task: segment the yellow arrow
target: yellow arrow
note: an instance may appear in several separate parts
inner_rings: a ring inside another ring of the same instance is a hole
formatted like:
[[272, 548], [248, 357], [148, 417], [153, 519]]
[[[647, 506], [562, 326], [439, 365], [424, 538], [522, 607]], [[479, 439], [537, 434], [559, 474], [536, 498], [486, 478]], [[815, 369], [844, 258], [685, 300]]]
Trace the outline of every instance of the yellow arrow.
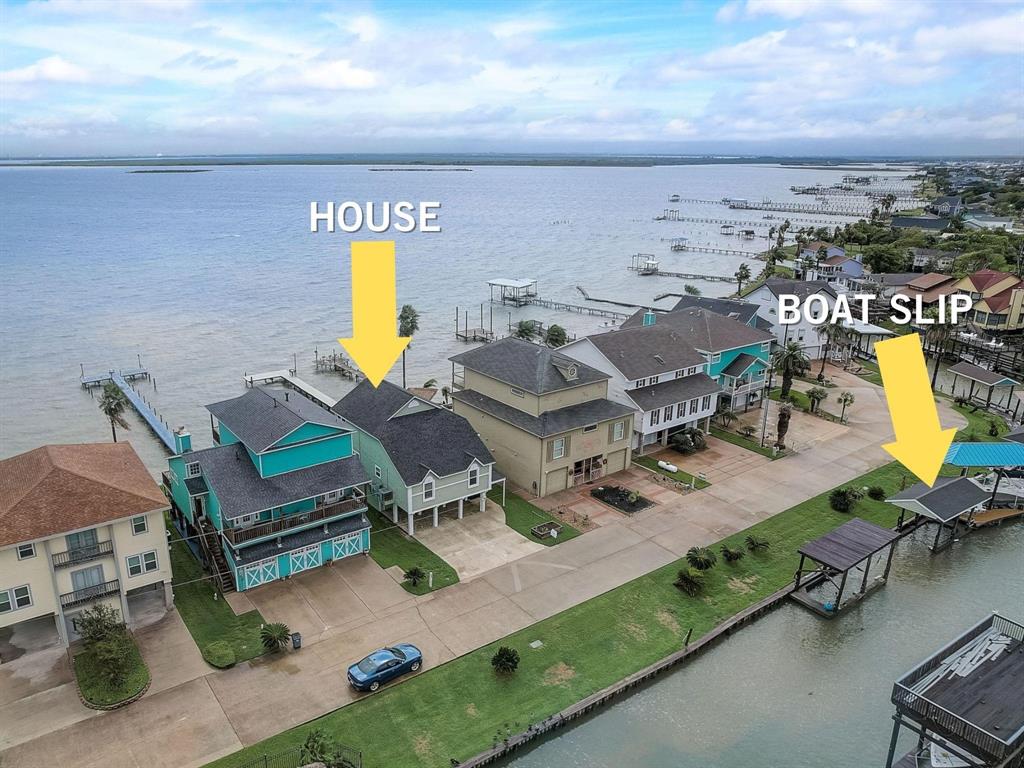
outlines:
[[341, 344], [374, 387], [380, 384], [409, 343], [411, 338], [397, 336], [397, 314], [394, 241], [351, 242], [353, 334], [351, 338], [338, 338]]
[[957, 429], [942, 429], [927, 372], [919, 335], [914, 333], [875, 343], [874, 347], [882, 376], [896, 441], [882, 446], [888, 453], [930, 487], [934, 484]]

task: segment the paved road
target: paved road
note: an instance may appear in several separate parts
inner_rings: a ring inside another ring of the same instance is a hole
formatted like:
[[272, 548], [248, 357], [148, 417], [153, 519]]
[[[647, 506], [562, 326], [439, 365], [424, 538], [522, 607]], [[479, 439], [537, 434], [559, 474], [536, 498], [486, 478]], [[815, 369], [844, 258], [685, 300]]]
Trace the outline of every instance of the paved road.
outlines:
[[[419, 644], [432, 664], [450, 660], [678, 559], [692, 546], [711, 543], [890, 461], [880, 446], [893, 438], [882, 389], [834, 369], [840, 388], [853, 392], [857, 400], [849, 414], [849, 426], [824, 431], [803, 452], [777, 461], [755, 463], [699, 492], [673, 498], [648, 513], [602, 526], [578, 538], [542, 550], [431, 595], [414, 598], [387, 593], [383, 608], [376, 604], [360, 610], [354, 620], [333, 624], [323, 616], [331, 610], [318, 605], [312, 612], [321, 622], [313, 645], [273, 660], [260, 659], [217, 673], [205, 666], [176, 614], [143, 632], [141, 645], [154, 673], [154, 687], [143, 700], [125, 709], [99, 714], [83, 708], [74, 698], [73, 685], [65, 684], [0, 706], [0, 746], [4, 768], [74, 765], [86, 768], [142, 768], [146, 766], [198, 766], [353, 701], [355, 696], [344, 683], [343, 669], [366, 651], [399, 638]], [[963, 426], [964, 419], [943, 404], [939, 409], [943, 426]], [[367, 578], [356, 565], [349, 574], [339, 567], [345, 581]], [[790, 432], [797, 437], [797, 419]], [[387, 592], [386, 584], [372, 587]]]

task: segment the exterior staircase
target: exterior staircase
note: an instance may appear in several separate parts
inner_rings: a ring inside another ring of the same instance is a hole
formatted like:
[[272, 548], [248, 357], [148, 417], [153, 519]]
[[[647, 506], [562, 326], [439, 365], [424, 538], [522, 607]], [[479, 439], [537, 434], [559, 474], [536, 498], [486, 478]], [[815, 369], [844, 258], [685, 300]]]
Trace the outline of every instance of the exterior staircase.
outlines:
[[222, 594], [235, 591], [235, 583], [221, 546], [219, 532], [210, 524], [209, 520], [204, 518], [201, 522], [199, 540], [207, 563], [218, 587]]

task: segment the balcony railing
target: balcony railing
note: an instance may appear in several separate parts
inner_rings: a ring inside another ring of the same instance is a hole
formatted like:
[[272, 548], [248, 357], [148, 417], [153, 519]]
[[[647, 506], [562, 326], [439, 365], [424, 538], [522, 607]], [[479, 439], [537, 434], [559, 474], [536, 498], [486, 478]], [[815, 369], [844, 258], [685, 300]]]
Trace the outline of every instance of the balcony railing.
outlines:
[[323, 506], [304, 512], [297, 513], [274, 520], [246, 527], [232, 528], [225, 528], [223, 532], [229, 543], [236, 546], [258, 539], [278, 535], [285, 535], [294, 529], [302, 526], [365, 509], [367, 505], [364, 497], [360, 496], [332, 504]]
[[113, 544], [111, 540], [107, 540], [91, 545], [82, 546], [52, 555], [52, 562], [55, 569], [75, 566], [101, 557], [113, 555]]
[[220, 431], [217, 426], [211, 425], [211, 430], [212, 436], [215, 441], [219, 446], [221, 442], [220, 435]]
[[84, 588], [60, 595], [60, 603], [63, 608], [69, 608], [85, 604], [120, 592], [120, 584], [118, 578], [110, 581], [100, 584]]
[[163, 471], [161, 474], [162, 483], [169, 493], [172, 488], [172, 483], [171, 476], [169, 471]]
[[726, 384], [723, 387], [726, 392], [733, 394], [759, 389], [764, 386], [764, 380], [762, 379], [754, 380], [740, 381], [730, 385]]

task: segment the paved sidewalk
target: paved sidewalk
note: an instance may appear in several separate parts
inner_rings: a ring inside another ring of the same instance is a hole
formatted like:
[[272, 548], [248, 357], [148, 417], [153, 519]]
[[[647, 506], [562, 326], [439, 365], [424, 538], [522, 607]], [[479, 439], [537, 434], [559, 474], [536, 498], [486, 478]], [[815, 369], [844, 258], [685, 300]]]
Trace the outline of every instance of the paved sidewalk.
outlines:
[[[828, 371], [842, 390], [851, 391], [857, 400], [848, 412], [848, 425], [819, 436], [806, 450], [776, 461], [758, 461], [733, 469], [707, 489], [683, 495], [673, 492], [656, 507], [631, 517], [608, 518], [585, 535], [536, 552], [433, 594], [392, 602], [340, 625], [321, 620], [315, 632], [318, 641], [302, 651], [250, 662], [154, 692], [133, 706], [68, 724], [66, 717], [53, 719], [61, 707], [39, 709], [41, 722], [20, 744], [2, 753], [4, 768], [65, 764], [114, 768], [199, 765], [355, 700], [343, 678], [345, 666], [381, 644], [406, 639], [424, 648], [427, 668], [468, 652], [651, 571], [682, 556], [692, 546], [714, 542], [890, 461], [880, 446], [893, 438], [882, 389], [829, 365]], [[942, 426], [962, 426], [965, 420], [940, 402]], [[0, 721], [8, 739], [24, 718], [9, 726], [5, 710], [0, 708]], [[339, 563], [332, 578], [353, 579]], [[172, 669], [160, 670], [161, 680], [173, 685]], [[791, 436], [799, 442], [799, 426], [794, 419]]]

